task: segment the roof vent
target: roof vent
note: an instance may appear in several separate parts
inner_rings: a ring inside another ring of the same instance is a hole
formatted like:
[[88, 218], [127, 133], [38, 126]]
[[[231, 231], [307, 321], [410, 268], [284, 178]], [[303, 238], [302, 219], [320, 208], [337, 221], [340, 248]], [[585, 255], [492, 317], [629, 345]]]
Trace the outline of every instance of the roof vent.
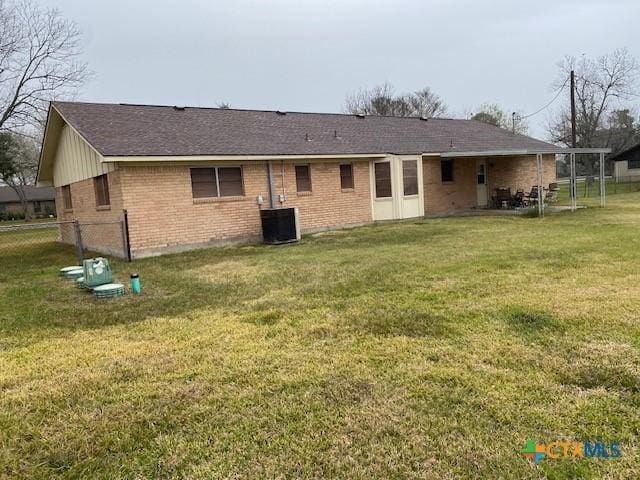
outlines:
[[279, 115], [286, 115], [287, 113], [288, 112], [278, 110], [277, 112], [276, 110], [276, 114]]
[[185, 109], [185, 107], [183, 106], [173, 106], [173, 109], [177, 111], [184, 111]]
[[356, 117], [364, 119], [365, 118], [365, 114], [359, 113], [358, 114], [357, 112]]

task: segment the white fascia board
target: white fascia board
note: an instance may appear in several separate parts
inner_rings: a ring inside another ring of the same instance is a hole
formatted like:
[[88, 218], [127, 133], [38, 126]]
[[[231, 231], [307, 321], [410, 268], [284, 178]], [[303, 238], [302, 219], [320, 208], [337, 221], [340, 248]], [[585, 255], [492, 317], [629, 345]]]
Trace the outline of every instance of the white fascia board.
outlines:
[[440, 153], [441, 157], [453, 158], [458, 157], [479, 157], [502, 156], [524, 156], [541, 154], [545, 155], [560, 154], [569, 154], [573, 153], [578, 154], [587, 154], [608, 153], [612, 152], [610, 148], [559, 148], [554, 148], [534, 150], [530, 149], [514, 150], [473, 151], [447, 152]]
[[385, 154], [332, 154], [330, 155], [220, 155], [165, 156], [106, 156], [102, 158], [102, 162], [113, 163], [132, 163], [163, 162], [184, 162], [217, 161], [239, 161], [292, 160], [334, 159], [355, 159], [378, 158], [383, 158], [389, 156]]

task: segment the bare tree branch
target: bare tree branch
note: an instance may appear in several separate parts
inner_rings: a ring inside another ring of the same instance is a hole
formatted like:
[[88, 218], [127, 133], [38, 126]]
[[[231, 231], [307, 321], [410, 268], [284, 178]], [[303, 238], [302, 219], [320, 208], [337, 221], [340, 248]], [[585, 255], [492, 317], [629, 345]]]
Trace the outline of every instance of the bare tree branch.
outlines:
[[[629, 102], [637, 96], [634, 92], [637, 85], [639, 66], [637, 61], [624, 49], [619, 49], [594, 60], [583, 56], [578, 60], [573, 57], [567, 57], [559, 64], [560, 74], [555, 86], [559, 88], [567, 84], [566, 80], [571, 70], [575, 70], [576, 84], [575, 94], [576, 100], [576, 130], [578, 147], [611, 147], [614, 153], [640, 139], [640, 128], [635, 120], [633, 111], [629, 107]], [[569, 108], [565, 105], [548, 121], [547, 131], [552, 142], [571, 146], [571, 118]], [[578, 159], [583, 174], [593, 174], [596, 167], [594, 158], [585, 158]]]
[[54, 99], [73, 95], [88, 78], [89, 74], [86, 63], [80, 61], [81, 49], [81, 36], [76, 24], [61, 17], [56, 9], [42, 9], [30, 0], [26, 0], [16, 3], [0, 0], [0, 131], [14, 131], [26, 128], [40, 127], [49, 102]]
[[345, 101], [344, 111], [347, 113], [371, 115], [412, 116], [430, 118], [445, 115], [447, 108], [443, 100], [426, 87], [416, 92], [396, 95], [392, 85], [387, 82], [369, 89], [362, 89], [354, 94], [348, 95]]

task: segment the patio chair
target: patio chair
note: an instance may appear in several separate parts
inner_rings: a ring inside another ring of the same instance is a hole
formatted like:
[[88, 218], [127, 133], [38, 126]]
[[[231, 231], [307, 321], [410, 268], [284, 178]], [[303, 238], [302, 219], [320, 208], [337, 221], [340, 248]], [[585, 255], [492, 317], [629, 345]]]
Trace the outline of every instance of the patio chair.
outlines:
[[550, 203], [554, 203], [558, 201], [558, 196], [559, 188], [557, 183], [550, 183], [549, 186], [548, 190], [545, 194], [545, 202]]
[[513, 207], [516, 208], [521, 208], [525, 206], [525, 194], [524, 190], [520, 189], [518, 189], [514, 195], [513, 200]]
[[530, 206], [536, 204], [538, 200], [538, 187], [537, 185], [532, 187], [530, 192], [529, 193], [524, 195], [524, 200], [525, 206]]
[[497, 208], [508, 208], [512, 206], [513, 199], [510, 188], [496, 188], [496, 195], [495, 199]]

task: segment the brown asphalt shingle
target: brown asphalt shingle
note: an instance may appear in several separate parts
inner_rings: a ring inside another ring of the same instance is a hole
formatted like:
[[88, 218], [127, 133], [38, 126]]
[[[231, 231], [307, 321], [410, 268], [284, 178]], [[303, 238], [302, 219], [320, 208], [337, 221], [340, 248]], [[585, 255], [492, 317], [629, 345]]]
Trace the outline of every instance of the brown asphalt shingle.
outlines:
[[472, 120], [450, 119], [429, 119], [369, 116], [362, 118], [352, 115], [316, 113], [288, 113], [282, 115], [272, 111], [262, 111], [187, 107], [183, 111], [173, 107], [65, 102], [54, 102], [55, 109], [104, 156], [137, 156], [246, 155], [383, 154], [411, 154], [448, 152], [452, 142], [456, 151], [477, 151], [551, 148], [551, 144]]

